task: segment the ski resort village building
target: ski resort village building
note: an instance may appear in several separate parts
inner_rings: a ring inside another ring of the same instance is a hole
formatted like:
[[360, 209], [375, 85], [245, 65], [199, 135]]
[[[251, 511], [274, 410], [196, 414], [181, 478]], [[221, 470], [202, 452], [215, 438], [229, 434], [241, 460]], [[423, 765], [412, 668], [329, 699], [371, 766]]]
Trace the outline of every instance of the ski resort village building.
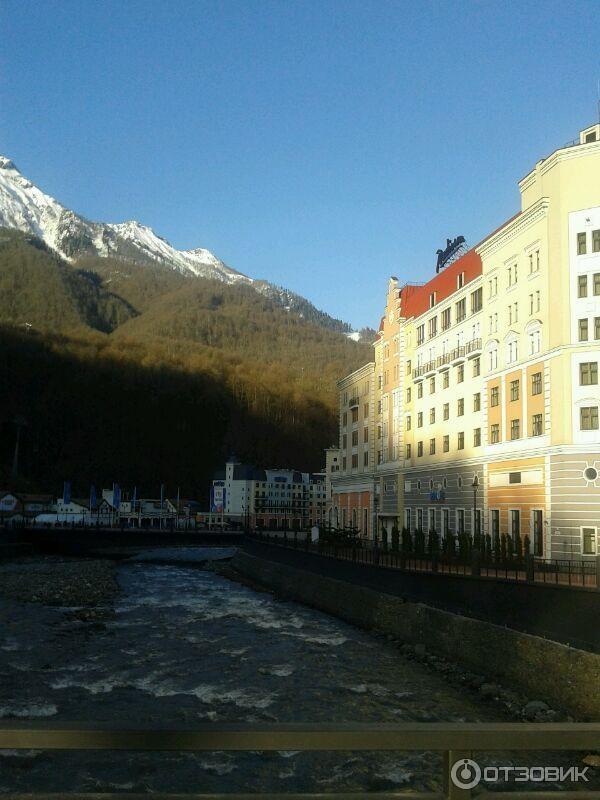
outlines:
[[422, 285], [406, 285], [391, 277], [372, 362], [339, 381], [339, 470], [330, 472], [332, 498], [329, 513], [332, 524], [356, 526], [364, 537], [375, 538], [393, 527], [454, 532], [527, 535], [536, 557], [566, 558], [593, 556], [600, 552], [600, 391], [598, 381], [600, 354], [600, 124], [582, 131], [578, 140], [539, 161], [519, 182], [522, 210], [470, 250], [460, 236], [438, 251], [437, 271]]

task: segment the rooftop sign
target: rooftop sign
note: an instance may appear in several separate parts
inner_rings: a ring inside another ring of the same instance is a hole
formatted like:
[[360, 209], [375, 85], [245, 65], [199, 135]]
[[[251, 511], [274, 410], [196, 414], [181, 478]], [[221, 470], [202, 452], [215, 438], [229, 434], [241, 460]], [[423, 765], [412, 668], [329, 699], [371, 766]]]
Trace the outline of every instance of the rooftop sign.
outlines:
[[446, 249], [437, 249], [437, 259], [436, 272], [438, 273], [445, 267], [463, 253], [466, 248], [465, 236], [458, 236], [453, 240], [447, 238]]

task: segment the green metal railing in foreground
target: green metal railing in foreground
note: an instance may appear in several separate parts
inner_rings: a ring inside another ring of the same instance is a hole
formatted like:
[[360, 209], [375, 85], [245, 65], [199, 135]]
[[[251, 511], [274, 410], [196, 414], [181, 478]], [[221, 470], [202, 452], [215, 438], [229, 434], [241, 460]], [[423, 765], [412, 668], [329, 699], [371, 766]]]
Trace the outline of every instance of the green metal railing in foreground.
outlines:
[[[382, 800], [401, 798], [405, 800], [465, 800], [471, 796], [471, 790], [458, 788], [453, 783], [449, 775], [454, 764], [475, 752], [514, 751], [592, 751], [600, 748], [600, 723], [503, 723], [327, 724], [308, 723], [259, 725], [221, 724], [198, 725], [193, 728], [161, 729], [116, 729], [98, 725], [75, 723], [56, 724], [49, 721], [5, 721], [0, 722], [0, 749], [172, 751], [436, 751], [444, 753], [444, 793], [373, 792], [372, 796]], [[300, 800], [363, 799], [368, 793], [321, 792], [317, 793], [176, 794], [86, 793], [70, 793], [2, 794], [3, 800], [49, 800], [101, 800], [152, 798], [156, 800], [189, 800], [196, 798], [219, 800]], [[489, 792], [482, 788], [476, 796], [504, 800], [574, 798], [600, 798], [600, 793], [583, 789], [572, 791]]]

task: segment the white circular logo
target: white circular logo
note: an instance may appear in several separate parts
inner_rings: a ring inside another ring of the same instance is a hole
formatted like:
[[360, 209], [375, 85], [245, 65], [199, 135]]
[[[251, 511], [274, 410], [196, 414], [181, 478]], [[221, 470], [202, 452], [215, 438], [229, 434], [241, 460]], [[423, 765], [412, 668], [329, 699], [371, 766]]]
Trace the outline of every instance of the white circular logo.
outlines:
[[451, 779], [455, 786], [462, 789], [471, 789], [479, 784], [482, 774], [481, 769], [477, 763], [470, 759], [461, 759], [455, 762], [451, 770]]

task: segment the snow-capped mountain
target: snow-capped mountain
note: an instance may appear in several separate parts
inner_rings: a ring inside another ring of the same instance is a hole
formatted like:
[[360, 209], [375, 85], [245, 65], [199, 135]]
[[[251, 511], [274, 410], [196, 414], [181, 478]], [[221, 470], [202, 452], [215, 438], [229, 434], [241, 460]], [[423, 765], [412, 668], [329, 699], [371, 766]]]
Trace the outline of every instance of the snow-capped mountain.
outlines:
[[36, 235], [66, 259], [71, 260], [82, 255], [91, 255], [121, 257], [148, 262], [157, 262], [200, 277], [214, 278], [228, 282], [245, 281], [250, 283], [251, 279], [228, 267], [209, 251], [201, 248], [187, 251], [180, 251], [171, 246], [166, 240], [156, 235], [152, 229], [136, 221], [114, 224], [93, 222], [64, 207], [56, 200], [42, 191], [22, 175], [11, 160], [0, 156], [0, 225], [15, 228]]
[[67, 260], [73, 262], [79, 257], [92, 255], [117, 258], [170, 268], [191, 276], [222, 281], [229, 284], [243, 283], [286, 308], [325, 327], [345, 333], [351, 330], [349, 325], [322, 312], [301, 296], [265, 281], [253, 279], [227, 265], [207, 249], [178, 250], [148, 227], [134, 220], [116, 224], [91, 221], [64, 206], [36, 186], [21, 173], [10, 159], [0, 156], [0, 226], [15, 228], [38, 237]]

